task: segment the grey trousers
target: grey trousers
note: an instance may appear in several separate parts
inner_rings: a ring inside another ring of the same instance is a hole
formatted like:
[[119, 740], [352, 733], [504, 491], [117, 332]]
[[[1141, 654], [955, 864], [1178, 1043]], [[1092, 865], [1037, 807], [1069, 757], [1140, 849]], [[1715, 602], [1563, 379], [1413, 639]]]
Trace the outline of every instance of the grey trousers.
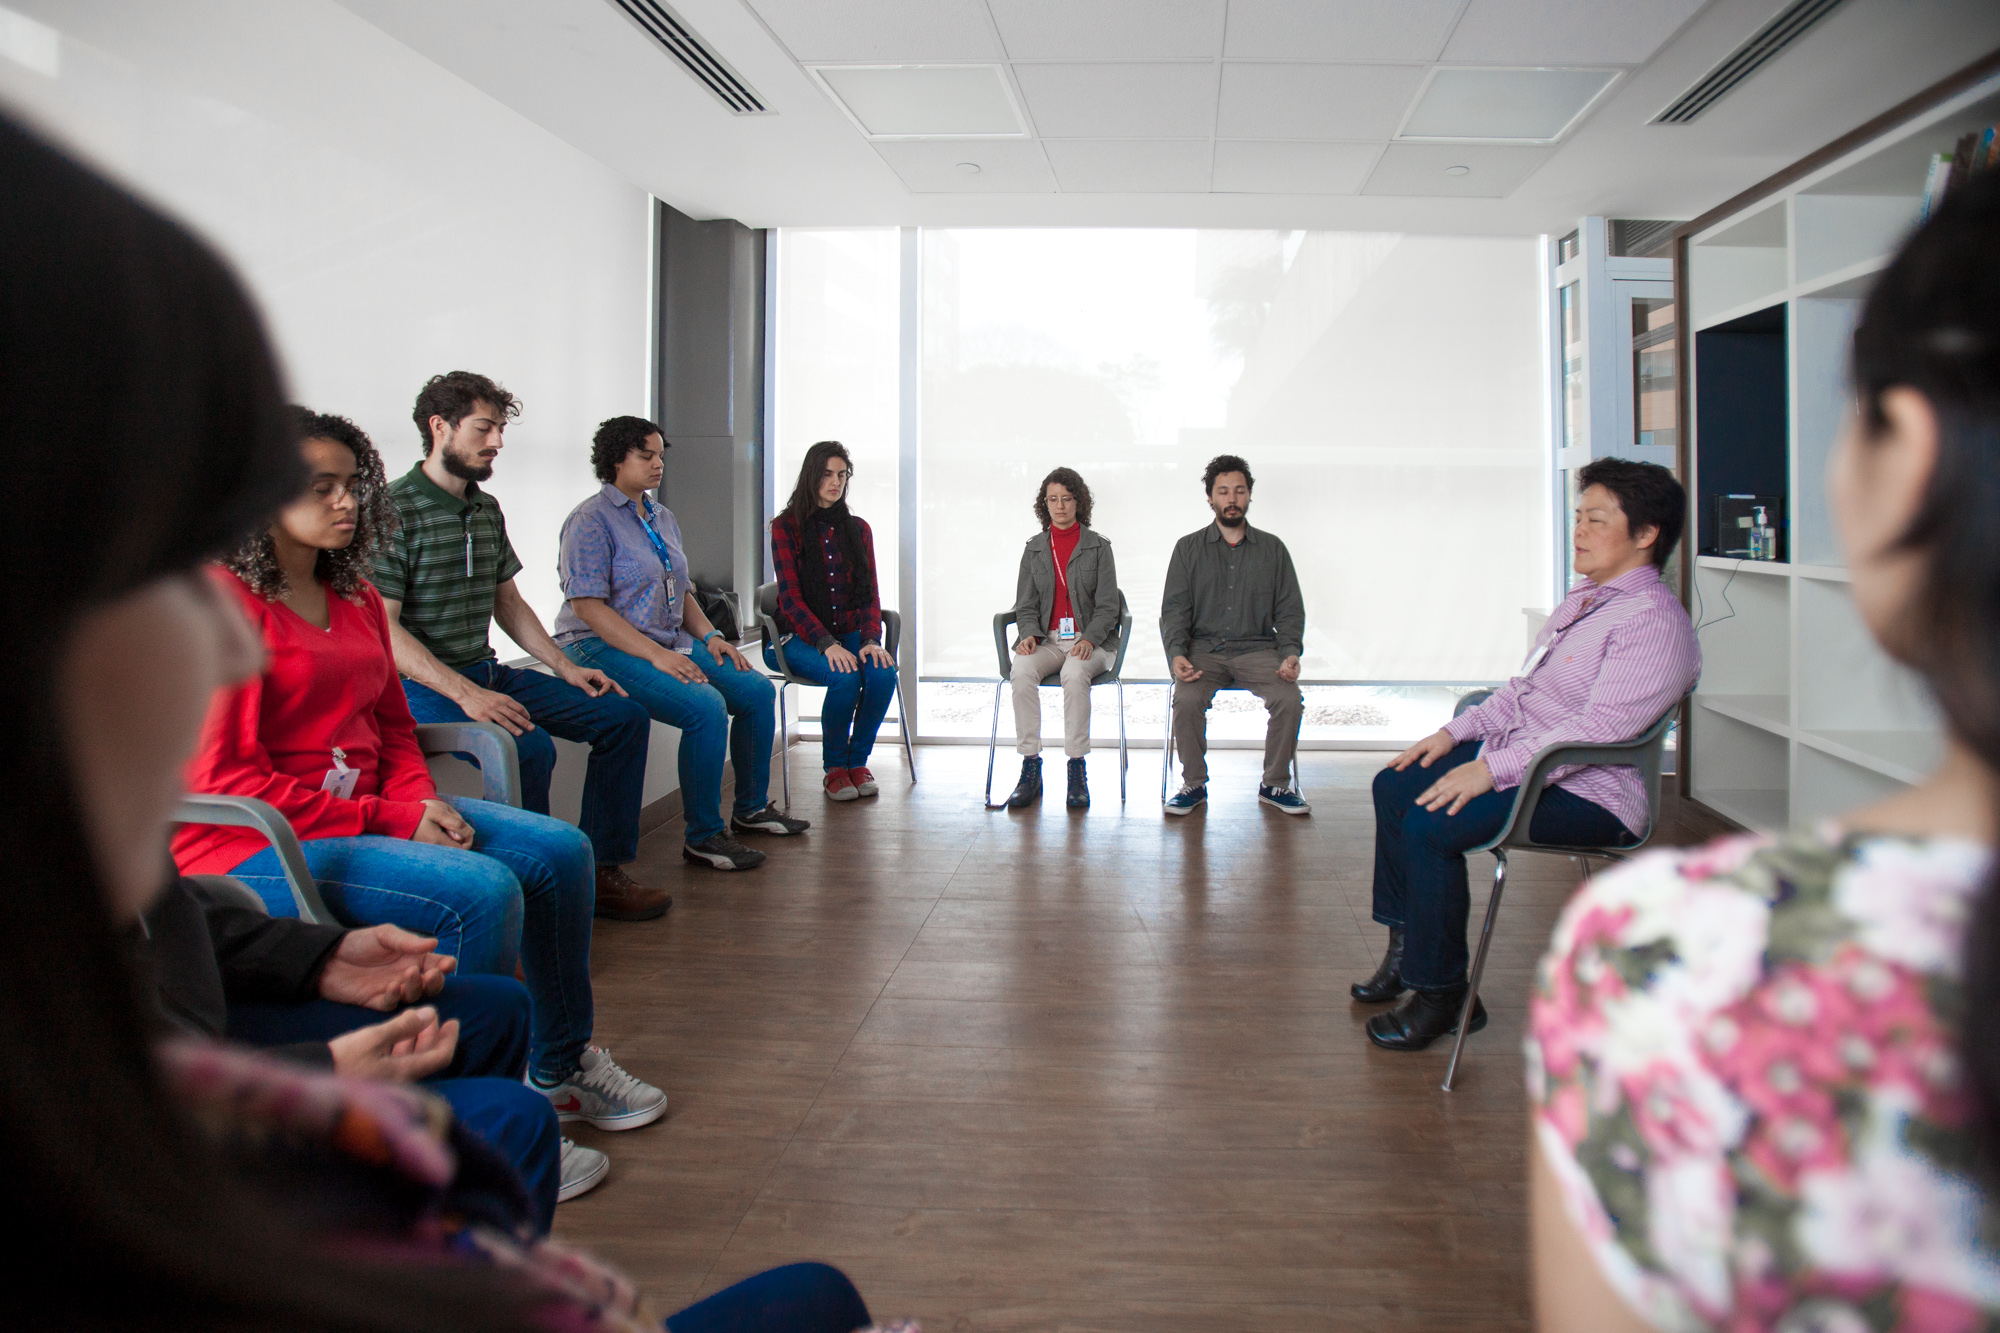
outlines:
[[1172, 693], [1172, 727], [1186, 785], [1197, 786], [1207, 783], [1206, 714], [1218, 689], [1245, 687], [1265, 703], [1268, 715], [1264, 754], [1263, 786], [1287, 789], [1303, 714], [1303, 695], [1299, 686], [1276, 675], [1281, 659], [1275, 650], [1261, 650], [1231, 656], [1200, 652], [1189, 653], [1189, 660], [1202, 675], [1192, 683], [1174, 681]]
[[1059, 672], [1064, 698], [1065, 752], [1068, 758], [1086, 757], [1090, 749], [1091, 679], [1109, 670], [1115, 659], [1115, 651], [1097, 645], [1089, 659], [1068, 656], [1071, 644], [1052, 636], [1043, 638], [1032, 654], [1011, 656], [1011, 682], [1017, 731], [1017, 752], [1027, 757], [1041, 753], [1041, 714], [1038, 685], [1046, 675]]

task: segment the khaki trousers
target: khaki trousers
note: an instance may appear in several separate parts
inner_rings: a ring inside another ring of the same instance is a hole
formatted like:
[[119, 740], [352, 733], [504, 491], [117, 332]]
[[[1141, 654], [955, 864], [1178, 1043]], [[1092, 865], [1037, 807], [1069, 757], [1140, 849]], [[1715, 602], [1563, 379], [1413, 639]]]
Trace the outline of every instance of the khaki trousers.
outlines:
[[1245, 687], [1264, 702], [1269, 716], [1264, 753], [1263, 786], [1288, 789], [1292, 781], [1290, 772], [1303, 715], [1303, 694], [1298, 684], [1280, 679], [1276, 670], [1282, 660], [1274, 649], [1229, 656], [1202, 652], [1189, 653], [1189, 660], [1202, 676], [1192, 683], [1174, 682], [1172, 694], [1172, 727], [1186, 785], [1205, 785], [1208, 776], [1205, 738], [1206, 714], [1218, 689]]
[[1116, 653], [1099, 645], [1087, 659], [1069, 656], [1070, 643], [1052, 636], [1043, 639], [1032, 654], [1011, 656], [1011, 680], [1017, 736], [1017, 753], [1028, 757], [1041, 753], [1041, 712], [1038, 689], [1042, 678], [1059, 670], [1064, 699], [1065, 754], [1071, 759], [1087, 756], [1090, 746], [1090, 681], [1111, 668]]

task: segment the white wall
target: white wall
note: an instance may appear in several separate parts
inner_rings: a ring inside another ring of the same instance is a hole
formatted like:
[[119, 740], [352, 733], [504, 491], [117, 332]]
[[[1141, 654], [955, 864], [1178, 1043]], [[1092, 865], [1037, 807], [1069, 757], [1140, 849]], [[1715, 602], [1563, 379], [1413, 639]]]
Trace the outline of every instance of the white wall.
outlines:
[[[649, 199], [644, 191], [330, 0], [5, 0], [0, 10], [0, 107], [32, 122], [194, 226], [235, 262], [265, 310], [297, 400], [354, 418], [380, 446], [393, 476], [420, 457], [410, 403], [429, 374], [468, 368], [498, 379], [525, 401], [491, 488], [505, 506], [528, 600], [551, 623], [560, 601], [554, 561], [562, 517], [597, 486], [588, 465], [589, 435], [602, 418], [647, 410]], [[675, 730], [656, 726], [647, 800], [674, 789]], [[519, 655], [495, 627], [495, 645], [504, 659]]]

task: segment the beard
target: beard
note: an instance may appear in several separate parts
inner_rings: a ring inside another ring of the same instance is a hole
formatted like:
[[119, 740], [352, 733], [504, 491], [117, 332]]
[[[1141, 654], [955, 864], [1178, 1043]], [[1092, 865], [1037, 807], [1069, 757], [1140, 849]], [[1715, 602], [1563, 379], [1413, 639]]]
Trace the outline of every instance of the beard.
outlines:
[[467, 460], [446, 448], [443, 457], [443, 466], [448, 473], [462, 480], [481, 482], [490, 479], [494, 470], [492, 463], [482, 463]]
[[1235, 506], [1227, 506], [1218, 512], [1217, 520], [1223, 527], [1230, 528], [1242, 527], [1246, 521], [1246, 510]]

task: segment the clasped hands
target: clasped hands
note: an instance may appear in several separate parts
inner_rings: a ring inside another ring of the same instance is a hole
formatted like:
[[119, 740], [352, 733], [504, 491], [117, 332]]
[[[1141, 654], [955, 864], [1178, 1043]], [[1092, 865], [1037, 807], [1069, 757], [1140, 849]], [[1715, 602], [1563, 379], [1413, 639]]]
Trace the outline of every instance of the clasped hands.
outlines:
[[[387, 1013], [436, 995], [456, 966], [456, 958], [436, 953], [437, 939], [419, 936], [391, 924], [346, 932], [326, 962], [317, 985], [321, 998]], [[445, 1068], [454, 1056], [459, 1029], [458, 1020], [440, 1023], [436, 1008], [423, 1006], [404, 1010], [389, 1020], [344, 1033], [328, 1042], [338, 1074], [391, 1082], [419, 1081]]]
[[[1036, 651], [1040, 644], [1042, 636], [1024, 635], [1017, 641], [1014, 650], [1018, 655], [1027, 656]], [[1088, 639], [1079, 638], [1066, 655], [1087, 660], [1096, 650], [1095, 645]]]
[[[1447, 815], [1456, 815], [1472, 799], [1494, 789], [1494, 778], [1484, 758], [1476, 758], [1446, 772], [1415, 798], [1415, 803], [1429, 811], [1444, 809]], [[1388, 766], [1398, 771], [1406, 770], [1413, 762], [1426, 769], [1456, 748], [1459, 743], [1445, 730], [1441, 729], [1400, 753]]]

